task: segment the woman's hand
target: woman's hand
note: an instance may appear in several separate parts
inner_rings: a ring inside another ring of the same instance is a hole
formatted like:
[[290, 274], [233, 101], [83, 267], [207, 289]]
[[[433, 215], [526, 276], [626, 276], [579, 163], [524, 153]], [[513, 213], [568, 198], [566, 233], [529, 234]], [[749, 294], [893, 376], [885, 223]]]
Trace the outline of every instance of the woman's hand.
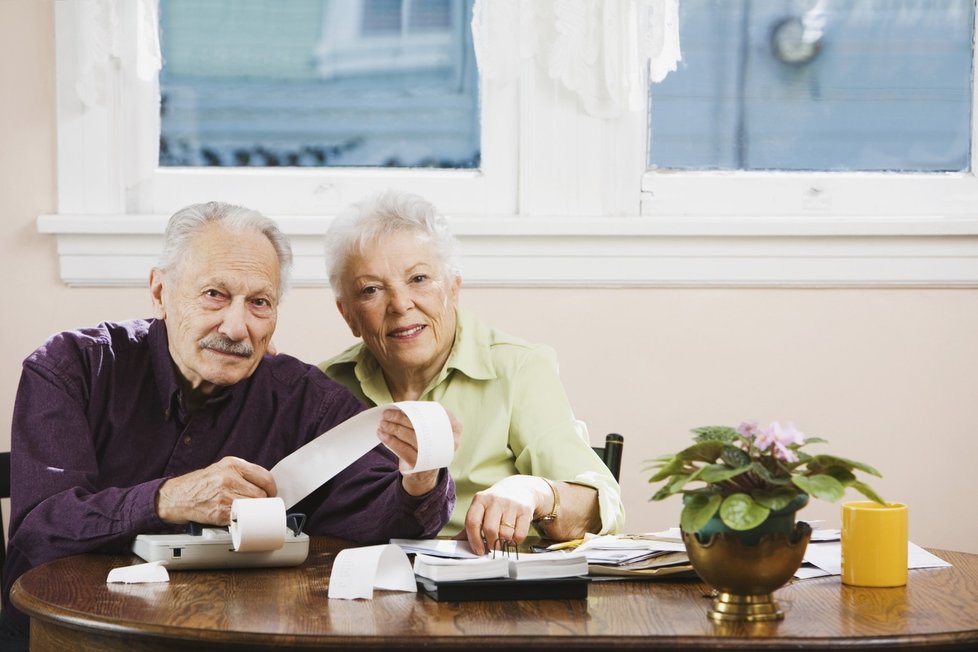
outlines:
[[538, 476], [515, 475], [503, 479], [487, 489], [475, 494], [466, 515], [464, 531], [459, 535], [466, 537], [475, 554], [483, 554], [491, 549], [497, 540], [521, 543], [526, 539], [531, 523], [535, 517], [549, 513], [553, 505], [553, 497], [547, 482]]

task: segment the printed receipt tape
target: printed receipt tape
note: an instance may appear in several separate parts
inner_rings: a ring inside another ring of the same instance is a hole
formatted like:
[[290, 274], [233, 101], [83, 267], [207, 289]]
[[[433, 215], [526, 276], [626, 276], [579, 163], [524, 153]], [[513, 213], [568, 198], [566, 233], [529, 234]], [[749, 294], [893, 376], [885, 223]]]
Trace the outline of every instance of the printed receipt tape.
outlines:
[[287, 534], [286, 511], [378, 444], [377, 429], [386, 408], [395, 407], [407, 415], [415, 430], [418, 441], [418, 460], [410, 473], [440, 468], [449, 464], [454, 454], [454, 440], [448, 415], [439, 403], [408, 401], [372, 408], [361, 413], [328, 431], [282, 460], [270, 470], [278, 487], [278, 497], [270, 498], [233, 500], [230, 530], [234, 550], [239, 552], [270, 551], [282, 548]]
[[234, 550], [238, 552], [267, 551], [277, 550], [283, 547], [287, 530], [285, 504], [279, 496], [270, 498], [237, 499], [232, 502], [231, 513], [230, 533]]
[[345, 549], [339, 552], [334, 561], [328, 587], [328, 599], [372, 599], [374, 588], [410, 592], [416, 592], [417, 588], [413, 568], [404, 551], [396, 545], [385, 544], [372, 546]]
[[278, 495], [289, 509], [378, 444], [377, 429], [386, 408], [398, 408], [408, 417], [416, 432], [418, 443], [418, 460], [411, 473], [441, 468], [449, 465], [454, 454], [454, 440], [448, 415], [439, 403], [424, 401], [405, 401], [375, 407], [360, 413], [323, 434], [283, 459], [270, 470], [277, 484]]

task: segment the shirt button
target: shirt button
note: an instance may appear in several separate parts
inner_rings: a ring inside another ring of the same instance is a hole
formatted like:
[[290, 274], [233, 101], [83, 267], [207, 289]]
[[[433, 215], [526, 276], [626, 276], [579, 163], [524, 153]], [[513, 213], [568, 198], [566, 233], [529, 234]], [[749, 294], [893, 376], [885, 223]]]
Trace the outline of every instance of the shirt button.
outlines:
[[188, 445], [191, 443], [192, 439], [192, 437], [188, 435], [189, 436], [185, 436], [183, 440], [184, 444]]

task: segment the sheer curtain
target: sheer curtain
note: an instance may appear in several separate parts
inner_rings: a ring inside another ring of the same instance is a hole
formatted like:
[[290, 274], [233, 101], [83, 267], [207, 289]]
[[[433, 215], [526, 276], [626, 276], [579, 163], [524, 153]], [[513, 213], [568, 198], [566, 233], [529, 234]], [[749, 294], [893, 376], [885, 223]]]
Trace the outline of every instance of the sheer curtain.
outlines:
[[[480, 72], [484, 79], [505, 83], [517, 79], [521, 59], [533, 58], [552, 80], [575, 94], [588, 114], [596, 117], [615, 118], [625, 111], [641, 110], [648, 80], [658, 82], [675, 69], [681, 58], [679, 42], [678, 0], [536, 0], [529, 2], [518, 0], [476, 0], [473, 8], [472, 31]], [[519, 28], [514, 33], [490, 28], [500, 16], [519, 16]]]

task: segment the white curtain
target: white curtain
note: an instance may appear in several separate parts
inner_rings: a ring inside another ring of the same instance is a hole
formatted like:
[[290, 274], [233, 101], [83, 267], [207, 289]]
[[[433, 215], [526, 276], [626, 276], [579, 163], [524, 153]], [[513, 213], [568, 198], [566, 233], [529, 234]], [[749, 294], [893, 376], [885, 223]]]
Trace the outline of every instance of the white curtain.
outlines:
[[[679, 41], [678, 0], [476, 0], [473, 8], [472, 31], [480, 73], [484, 79], [505, 83], [517, 79], [522, 61], [533, 58], [550, 78], [576, 95], [587, 113], [596, 117], [613, 118], [628, 110], [638, 110], [643, 106], [647, 80], [658, 83], [681, 61]], [[498, 26], [511, 16], [518, 16], [518, 30], [501, 30]]]

